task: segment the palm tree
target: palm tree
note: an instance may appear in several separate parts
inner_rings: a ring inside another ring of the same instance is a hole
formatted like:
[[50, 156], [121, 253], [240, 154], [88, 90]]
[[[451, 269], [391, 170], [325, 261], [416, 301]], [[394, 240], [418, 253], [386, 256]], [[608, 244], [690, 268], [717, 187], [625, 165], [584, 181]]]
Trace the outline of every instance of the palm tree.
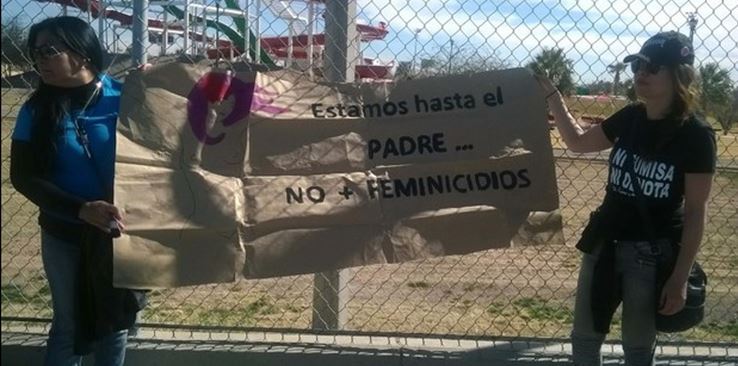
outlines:
[[716, 63], [707, 63], [699, 68], [699, 85], [702, 109], [705, 114], [713, 117], [720, 123], [726, 134], [733, 122], [732, 100], [734, 88], [732, 80], [730, 79], [728, 70], [722, 68]]
[[701, 104], [704, 112], [712, 112], [720, 107], [728, 105], [731, 100], [731, 94], [733, 87], [728, 70], [723, 69], [716, 63], [707, 63], [699, 68], [701, 100]]
[[548, 77], [557, 88], [564, 94], [569, 95], [574, 88], [574, 84], [572, 78], [573, 62], [564, 55], [563, 49], [557, 48], [548, 49], [544, 48], [526, 67], [530, 68], [536, 75], [540, 75]]
[[620, 81], [620, 76], [621, 72], [625, 70], [627, 65], [621, 62], [617, 62], [607, 66], [608, 72], [616, 74], [614, 76], [613, 83], [611, 87], [611, 95], [615, 95], [618, 90], [618, 88]]
[[730, 93], [730, 95], [728, 103], [717, 111], [714, 116], [720, 124], [723, 130], [723, 134], [726, 135], [730, 132], [733, 125], [738, 124], [738, 87], [735, 87]]

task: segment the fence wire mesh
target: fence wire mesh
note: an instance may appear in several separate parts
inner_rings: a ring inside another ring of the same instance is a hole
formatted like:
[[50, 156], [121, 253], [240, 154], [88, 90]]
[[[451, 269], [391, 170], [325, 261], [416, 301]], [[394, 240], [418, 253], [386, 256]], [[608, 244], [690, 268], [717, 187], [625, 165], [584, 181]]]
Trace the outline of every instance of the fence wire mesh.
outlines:
[[[702, 97], [701, 106], [718, 136], [718, 167], [709, 204], [710, 212], [699, 257], [710, 279], [706, 320], [695, 329], [665, 338], [675, 342], [733, 344], [738, 342], [738, 152], [738, 1], [638, 1], [510, 0], [408, 1], [362, 0], [356, 4], [358, 50], [347, 54], [357, 82], [379, 82], [525, 66], [545, 70], [566, 94], [569, 107], [584, 127], [597, 123], [628, 102], [632, 95], [632, 77], [620, 60], [659, 30], [678, 30], [694, 38]], [[556, 339], [566, 338], [570, 330], [580, 254], [572, 247], [592, 210], [602, 201], [607, 175], [606, 154], [575, 154], [566, 150], [556, 130], [551, 128], [566, 242], [395, 264], [354, 268], [344, 272], [345, 301], [339, 311], [346, 317], [342, 328], [350, 332]], [[11, 0], [2, 2], [2, 305], [3, 331], [21, 320], [45, 323], [51, 316], [49, 291], [41, 263], [37, 208], [13, 189], [9, 177], [10, 140], [18, 111], [38, 79], [25, 52], [25, 38], [30, 25], [50, 16], [66, 14], [88, 19], [99, 31], [108, 56], [109, 72], [122, 79], [131, 65], [133, 8], [130, 1], [31, 1]], [[270, 68], [294, 68], [306, 78], [324, 79], [326, 7], [321, 1], [190, 1], [189, 39], [184, 40], [183, 1], [150, 1], [147, 57], [151, 64], [170, 62], [181, 56], [193, 59], [220, 57], [227, 62], [245, 62]], [[185, 328], [246, 328], [306, 330], [313, 327], [314, 277], [306, 275], [154, 291], [140, 321], [144, 324]], [[288, 37], [307, 34], [314, 28], [313, 47]], [[611, 338], [620, 339], [617, 315]]]

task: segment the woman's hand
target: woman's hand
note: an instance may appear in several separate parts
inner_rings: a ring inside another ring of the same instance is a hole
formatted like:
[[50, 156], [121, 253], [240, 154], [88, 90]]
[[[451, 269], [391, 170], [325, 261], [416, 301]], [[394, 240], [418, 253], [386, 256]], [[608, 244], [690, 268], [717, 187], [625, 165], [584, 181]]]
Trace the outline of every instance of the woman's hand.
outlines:
[[94, 226], [107, 233], [110, 233], [110, 222], [113, 220], [117, 221], [120, 230], [123, 231], [124, 227], [122, 223], [122, 216], [119, 209], [115, 206], [103, 200], [99, 200], [97, 201], [86, 202], [80, 209], [78, 216], [80, 219]]
[[139, 65], [136, 67], [128, 69], [127, 74], [129, 74], [137, 72], [144, 72], [148, 70], [153, 67], [153, 65], [149, 63], [147, 63]]
[[687, 296], [687, 280], [681, 280], [672, 275], [665, 284], [662, 290], [659, 305], [659, 313], [663, 315], [672, 315], [682, 310], [685, 305]]

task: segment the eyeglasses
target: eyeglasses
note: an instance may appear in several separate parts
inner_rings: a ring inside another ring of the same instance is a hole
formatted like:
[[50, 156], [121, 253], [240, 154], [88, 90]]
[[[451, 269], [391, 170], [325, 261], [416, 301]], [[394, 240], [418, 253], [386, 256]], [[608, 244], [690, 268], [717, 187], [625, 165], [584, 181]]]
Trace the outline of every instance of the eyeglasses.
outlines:
[[646, 61], [637, 59], [630, 63], [631, 71], [635, 74], [642, 68], [649, 74], [655, 74], [659, 72], [663, 66], [654, 64]]
[[52, 58], [61, 54], [66, 51], [60, 48], [53, 45], [48, 44], [37, 47], [31, 48], [30, 53], [31, 58], [35, 61], [44, 60]]

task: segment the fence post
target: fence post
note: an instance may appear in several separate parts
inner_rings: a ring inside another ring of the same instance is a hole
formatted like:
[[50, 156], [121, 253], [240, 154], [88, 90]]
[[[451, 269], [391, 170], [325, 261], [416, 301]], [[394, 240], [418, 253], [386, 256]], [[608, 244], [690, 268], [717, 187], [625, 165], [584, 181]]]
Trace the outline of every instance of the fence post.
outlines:
[[[327, 80], [333, 82], [353, 82], [358, 53], [358, 47], [356, 33], [356, 0], [336, 0], [326, 2], [325, 31], [326, 36], [325, 47], [324, 74]], [[351, 275], [351, 269], [343, 269], [314, 274], [313, 308], [312, 329], [329, 329], [336, 330], [345, 328], [347, 317], [347, 305], [350, 295], [348, 286]]]
[[325, 23], [325, 49], [324, 72], [326, 79], [333, 82], [354, 82], [355, 67], [358, 60], [358, 49], [356, 29], [356, 0], [339, 0], [326, 2]]
[[132, 42], [132, 52], [131, 57], [134, 67], [147, 63], [148, 37], [148, 0], [133, 0], [133, 26], [132, 31], [133, 35]]

